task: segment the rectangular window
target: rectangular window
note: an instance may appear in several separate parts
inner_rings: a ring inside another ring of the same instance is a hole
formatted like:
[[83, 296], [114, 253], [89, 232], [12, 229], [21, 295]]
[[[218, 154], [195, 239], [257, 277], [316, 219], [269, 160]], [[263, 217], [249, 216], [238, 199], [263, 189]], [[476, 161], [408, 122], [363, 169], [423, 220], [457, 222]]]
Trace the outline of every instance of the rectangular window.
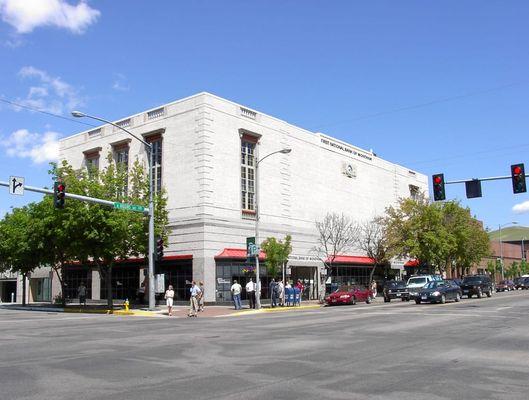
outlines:
[[254, 197], [255, 195], [255, 149], [256, 143], [243, 138], [241, 141], [241, 181], [242, 209], [244, 210], [255, 211]]
[[85, 154], [85, 165], [89, 174], [90, 174], [99, 170], [99, 152], [95, 153], [93, 153]]
[[151, 138], [147, 138], [147, 140], [152, 146], [153, 158], [152, 169], [153, 191], [155, 194], [161, 191], [162, 185], [162, 139], [161, 135], [157, 135]]
[[128, 193], [128, 169], [129, 149], [128, 145], [124, 145], [126, 146], [116, 147], [114, 151], [114, 155], [117, 169], [119, 174], [123, 174], [125, 182], [123, 189], [118, 195], [122, 197], [126, 197]]

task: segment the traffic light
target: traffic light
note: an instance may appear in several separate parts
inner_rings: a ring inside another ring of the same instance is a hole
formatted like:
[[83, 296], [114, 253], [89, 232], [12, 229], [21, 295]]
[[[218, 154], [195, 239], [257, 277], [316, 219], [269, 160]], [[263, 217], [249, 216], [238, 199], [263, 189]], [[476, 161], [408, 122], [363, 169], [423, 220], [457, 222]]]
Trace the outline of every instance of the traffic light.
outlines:
[[164, 253], [164, 242], [162, 237], [158, 237], [156, 241], [155, 258], [156, 260], [161, 261], [163, 257]]
[[65, 191], [66, 185], [62, 182], [55, 182], [54, 185], [54, 207], [56, 208], [63, 209], [65, 205]]
[[445, 199], [445, 189], [444, 174], [436, 174], [432, 176], [434, 199], [436, 201], [446, 200]]
[[523, 162], [520, 164], [511, 165], [511, 174], [513, 189], [513, 194], [524, 193], [527, 191], [526, 184], [524, 166]]

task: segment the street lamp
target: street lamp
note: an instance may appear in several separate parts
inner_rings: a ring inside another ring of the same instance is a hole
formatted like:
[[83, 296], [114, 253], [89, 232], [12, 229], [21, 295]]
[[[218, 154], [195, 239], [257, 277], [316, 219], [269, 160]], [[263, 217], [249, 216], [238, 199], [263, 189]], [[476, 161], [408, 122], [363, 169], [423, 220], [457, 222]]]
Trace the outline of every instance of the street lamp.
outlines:
[[513, 224], [514, 225], [519, 224], [516, 222], [510, 222], [503, 224], [499, 224], [499, 233], [500, 251], [501, 271], [501, 276], [503, 281], [504, 277], [504, 269], [503, 250], [503, 244], [501, 236], [502, 232], [502, 227]]
[[291, 152], [291, 148], [284, 148], [284, 149], [272, 152], [263, 157], [255, 162], [255, 242], [257, 246], [257, 251], [255, 256], [256, 268], [256, 292], [255, 305], [256, 309], [260, 309], [261, 307], [260, 297], [261, 293], [261, 286], [259, 270], [259, 255], [260, 251], [259, 238], [259, 192], [259, 177], [258, 170], [259, 164], [267, 158], [275, 154], [281, 153], [282, 154], [287, 154]]
[[148, 171], [149, 187], [149, 214], [148, 251], [148, 267], [149, 289], [149, 310], [153, 310], [155, 307], [154, 284], [154, 262], [153, 258], [154, 250], [154, 215], [153, 194], [153, 190], [152, 167], [154, 162], [153, 157], [153, 145], [135, 135], [128, 130], [112, 122], [105, 119], [78, 111], [72, 111], [71, 115], [78, 118], [84, 117], [96, 120], [113, 126], [125, 132], [141, 142], [146, 147], [148, 155], [148, 165], [149, 173]]

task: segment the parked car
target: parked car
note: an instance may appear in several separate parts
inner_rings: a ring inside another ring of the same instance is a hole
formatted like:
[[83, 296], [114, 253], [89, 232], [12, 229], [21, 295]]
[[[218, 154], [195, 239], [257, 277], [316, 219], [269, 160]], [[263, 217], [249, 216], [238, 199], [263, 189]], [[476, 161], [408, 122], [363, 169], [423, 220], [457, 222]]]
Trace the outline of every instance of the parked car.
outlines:
[[452, 282], [458, 286], [461, 286], [462, 282], [462, 279], [456, 278], [450, 280], [452, 281]]
[[416, 304], [420, 304], [422, 302], [439, 303], [444, 304], [448, 300], [454, 300], [455, 302], [459, 302], [462, 295], [461, 290], [459, 286], [450, 281], [444, 280], [446, 281], [433, 281], [425, 285], [418, 293], [418, 295], [415, 299]]
[[344, 285], [339, 288], [328, 296], [327, 296], [325, 300], [328, 305], [348, 304], [354, 305], [358, 301], [364, 301], [368, 304], [371, 304], [373, 294], [371, 290], [361, 286], [355, 285]]
[[383, 292], [384, 302], [389, 302], [393, 299], [399, 299], [399, 298], [403, 301], [409, 301], [410, 299], [408, 289], [405, 281], [389, 281], [384, 285]]
[[407, 282], [407, 286], [409, 294], [410, 299], [414, 299], [417, 295], [421, 288], [425, 286], [428, 283], [434, 281], [440, 281], [443, 279], [436, 275], [422, 275], [418, 276], [413, 276], [409, 278]]
[[529, 278], [527, 277], [522, 277], [518, 284], [519, 288], [523, 290], [528, 290], [529, 288]]
[[487, 297], [491, 297], [493, 293], [493, 285], [491, 280], [489, 276], [483, 275], [472, 275], [464, 277], [463, 281], [460, 287], [463, 295], [467, 295], [470, 299], [473, 295], [477, 295], [478, 298], [482, 298], [485, 293]]
[[496, 286], [496, 292], [504, 291], [508, 291], [515, 290], [516, 287], [513, 281], [511, 280], [501, 280]]
[[516, 289], [522, 289], [522, 283], [525, 278], [523, 277], [517, 277], [519, 278], [515, 278], [513, 282], [514, 282], [515, 288]]

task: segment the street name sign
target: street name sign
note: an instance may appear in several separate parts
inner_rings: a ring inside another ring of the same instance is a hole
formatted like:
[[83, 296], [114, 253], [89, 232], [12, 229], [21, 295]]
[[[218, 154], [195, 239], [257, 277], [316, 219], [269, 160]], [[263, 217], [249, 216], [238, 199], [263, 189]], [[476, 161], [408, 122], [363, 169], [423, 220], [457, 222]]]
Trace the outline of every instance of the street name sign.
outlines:
[[9, 179], [9, 193], [13, 195], [23, 195], [24, 193], [24, 179], [25, 178], [21, 177], [10, 176]]
[[137, 205], [128, 204], [126, 203], [114, 202], [114, 209], [125, 210], [140, 212], [144, 212], [145, 211], [145, 207]]

